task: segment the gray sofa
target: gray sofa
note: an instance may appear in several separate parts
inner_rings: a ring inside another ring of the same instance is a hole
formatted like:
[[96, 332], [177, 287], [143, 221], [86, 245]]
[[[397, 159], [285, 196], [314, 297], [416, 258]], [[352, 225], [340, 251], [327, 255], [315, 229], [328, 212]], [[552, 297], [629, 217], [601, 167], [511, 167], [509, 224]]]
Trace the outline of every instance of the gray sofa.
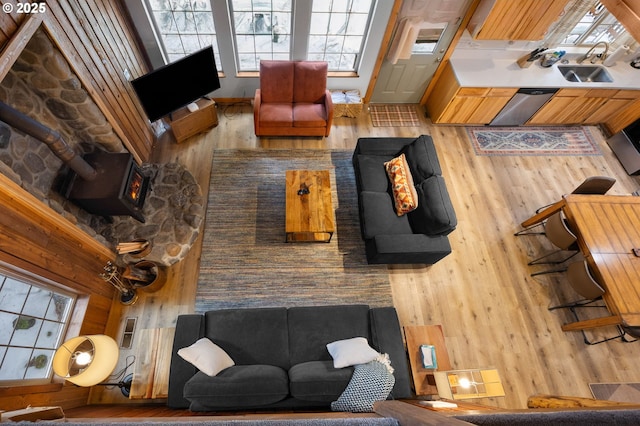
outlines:
[[[367, 259], [369, 264], [434, 264], [452, 252], [447, 235], [457, 227], [457, 218], [447, 190], [433, 141], [429, 135], [422, 135], [416, 138], [381, 137], [359, 139], [352, 157], [357, 186], [361, 233], [365, 242]], [[384, 163], [401, 154], [405, 154], [418, 196], [418, 208], [402, 216], [396, 214], [389, 180], [384, 167]]]
[[[389, 355], [396, 382], [389, 398], [411, 398], [410, 379], [401, 331], [394, 307], [370, 308], [366, 305], [342, 305], [281, 308], [256, 308], [215, 310], [200, 314], [180, 315], [177, 320], [171, 363], [167, 405], [174, 408], [189, 408], [193, 411], [209, 411], [277, 408], [329, 408], [331, 402], [337, 400], [350, 381], [354, 367], [336, 369], [326, 347], [326, 343], [356, 337], [365, 337], [373, 349]], [[235, 364], [212, 377], [201, 372], [176, 354], [179, 349], [190, 345], [202, 337], [207, 337], [230, 355]]]

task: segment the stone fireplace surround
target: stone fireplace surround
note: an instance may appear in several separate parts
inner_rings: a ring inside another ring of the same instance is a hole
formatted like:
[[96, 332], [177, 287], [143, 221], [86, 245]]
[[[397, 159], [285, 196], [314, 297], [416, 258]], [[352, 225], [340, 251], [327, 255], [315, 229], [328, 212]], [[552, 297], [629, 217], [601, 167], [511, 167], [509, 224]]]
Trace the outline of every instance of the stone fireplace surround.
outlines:
[[[103, 244], [112, 247], [119, 242], [142, 238], [151, 241], [152, 251], [145, 259], [169, 266], [184, 257], [197, 237], [202, 223], [204, 211], [201, 189], [189, 171], [177, 164], [142, 164], [142, 171], [151, 178], [151, 190], [148, 194], [143, 211], [146, 220], [144, 224], [128, 216], [115, 216], [111, 222], [99, 216], [92, 215], [65, 199], [58, 191], [62, 178], [67, 172], [63, 163], [45, 144], [0, 122], [0, 172], [20, 185], [24, 189]], [[41, 27], [34, 35], [0, 85], [0, 100], [44, 125], [60, 133], [73, 150], [80, 154], [100, 149], [110, 152], [126, 152], [124, 145], [100, 110], [86, 91], [62, 54]]]

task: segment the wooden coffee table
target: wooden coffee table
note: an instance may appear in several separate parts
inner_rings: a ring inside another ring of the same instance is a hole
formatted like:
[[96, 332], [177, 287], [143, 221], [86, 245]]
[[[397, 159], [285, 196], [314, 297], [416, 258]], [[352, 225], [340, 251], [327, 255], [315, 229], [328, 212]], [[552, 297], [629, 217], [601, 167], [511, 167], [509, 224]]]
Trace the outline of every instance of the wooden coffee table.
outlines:
[[332, 203], [330, 180], [330, 174], [328, 170], [287, 170], [286, 175], [286, 242], [330, 242], [335, 229], [335, 218]]

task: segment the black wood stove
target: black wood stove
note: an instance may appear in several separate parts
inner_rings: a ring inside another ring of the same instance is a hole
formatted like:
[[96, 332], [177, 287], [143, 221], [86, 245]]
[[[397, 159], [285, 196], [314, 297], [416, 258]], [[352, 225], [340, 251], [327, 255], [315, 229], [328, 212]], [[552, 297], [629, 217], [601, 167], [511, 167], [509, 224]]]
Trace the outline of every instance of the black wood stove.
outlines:
[[90, 213], [106, 217], [122, 215], [129, 215], [144, 223], [142, 210], [149, 186], [149, 178], [144, 176], [130, 153], [111, 153], [103, 151], [83, 155], [84, 160], [96, 170], [97, 176], [89, 181], [72, 172], [62, 193], [66, 198]]

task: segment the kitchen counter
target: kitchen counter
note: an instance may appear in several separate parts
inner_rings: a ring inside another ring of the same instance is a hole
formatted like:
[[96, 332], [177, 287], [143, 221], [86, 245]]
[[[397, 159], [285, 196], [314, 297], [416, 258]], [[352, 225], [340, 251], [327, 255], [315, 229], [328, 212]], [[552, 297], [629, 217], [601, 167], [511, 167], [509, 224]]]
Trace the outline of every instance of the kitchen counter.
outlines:
[[[636, 69], [630, 66], [628, 62], [618, 61], [614, 66], [604, 67], [612, 77], [613, 82], [602, 82], [582, 83], [566, 81], [558, 69], [559, 62], [548, 68], [542, 67], [537, 59], [529, 68], [520, 68], [516, 62], [517, 58], [526, 54], [527, 52], [480, 50], [468, 50], [454, 53], [450, 59], [451, 64], [457, 79], [462, 87], [549, 88], [584, 88], [593, 89], [597, 88], [614, 89], [640, 89], [640, 69]], [[576, 65], [575, 59], [579, 58], [581, 54], [567, 54], [566, 58], [570, 61], [568, 65]], [[585, 61], [582, 65], [592, 65], [589, 61]], [[603, 66], [600, 62], [593, 65]]]

